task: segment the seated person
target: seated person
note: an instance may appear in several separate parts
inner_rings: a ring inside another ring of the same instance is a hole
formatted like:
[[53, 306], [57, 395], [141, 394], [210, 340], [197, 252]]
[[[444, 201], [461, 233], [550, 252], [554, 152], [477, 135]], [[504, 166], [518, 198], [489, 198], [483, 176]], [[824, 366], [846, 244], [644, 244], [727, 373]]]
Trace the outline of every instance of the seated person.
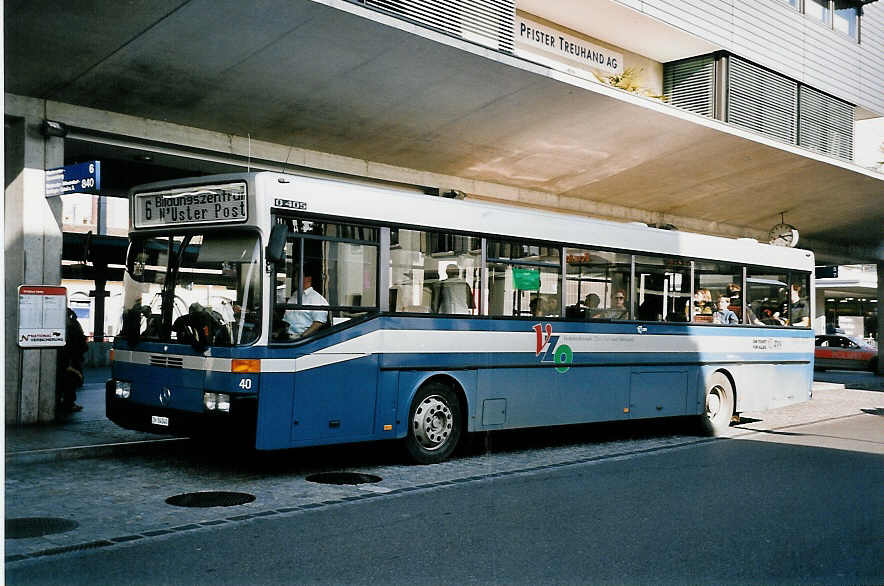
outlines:
[[580, 303], [576, 303], [578, 304], [566, 306], [565, 311], [565, 317], [568, 319], [582, 319], [586, 316], [586, 312], [585, 307]]
[[[286, 310], [282, 319], [289, 324], [288, 334], [290, 338], [308, 337], [329, 323], [329, 312], [321, 309], [299, 309], [295, 310]], [[317, 306], [329, 306], [327, 300], [312, 287], [314, 275], [312, 269], [305, 269], [302, 286], [302, 305]], [[297, 296], [292, 296], [286, 301], [290, 304], [297, 304]]]
[[599, 309], [600, 301], [600, 297], [594, 293], [589, 293], [585, 298], [584, 302], [585, 308], [585, 317], [589, 319], [602, 317], [602, 313]]
[[654, 294], [645, 294], [645, 301], [639, 306], [638, 313], [638, 319], [645, 321], [661, 321], [663, 317], [663, 299], [662, 295]]
[[694, 315], [712, 315], [713, 311], [712, 302], [712, 297], [711, 292], [707, 289], [699, 289], [695, 291], [694, 298]]
[[784, 325], [784, 321], [780, 317], [780, 313], [769, 306], [762, 306], [759, 315], [761, 324], [766, 325], [779, 326]]
[[199, 349], [215, 343], [215, 337], [220, 325], [219, 319], [197, 301], [189, 306], [188, 313], [177, 318], [173, 324], [173, 330], [179, 343], [190, 343]]
[[726, 296], [730, 298], [730, 309], [736, 313], [739, 319], [742, 315], [742, 294], [740, 285], [733, 283], [729, 283], [727, 286]]
[[621, 289], [616, 291], [613, 296], [614, 305], [610, 309], [603, 311], [600, 317], [602, 317], [614, 320], [621, 320], [628, 319], [628, 309], [625, 305], [626, 294], [624, 290]]
[[675, 322], [685, 322], [689, 321], [688, 308], [688, 297], [676, 297], [673, 303], [673, 310], [666, 316], [666, 321]]
[[540, 297], [537, 296], [530, 300], [529, 305], [530, 312], [532, 316], [537, 317], [542, 317], [545, 315]]
[[284, 318], [285, 310], [281, 308], [273, 310], [271, 337], [274, 341], [285, 341], [289, 339], [289, 331], [290, 325]]
[[718, 310], [713, 313], [713, 323], [720, 324], [739, 324], [739, 317], [727, 307], [730, 305], [730, 298], [723, 295], [718, 298]]
[[446, 270], [446, 279], [437, 284], [433, 297], [433, 312], [441, 314], [469, 314], [475, 307], [472, 290], [468, 283], [459, 277], [459, 269], [457, 265], [449, 265]]
[[789, 316], [790, 325], [797, 327], [806, 327], [810, 325], [809, 313], [806, 300], [800, 296], [801, 290], [801, 286], [797, 284], [793, 284], [791, 288]]

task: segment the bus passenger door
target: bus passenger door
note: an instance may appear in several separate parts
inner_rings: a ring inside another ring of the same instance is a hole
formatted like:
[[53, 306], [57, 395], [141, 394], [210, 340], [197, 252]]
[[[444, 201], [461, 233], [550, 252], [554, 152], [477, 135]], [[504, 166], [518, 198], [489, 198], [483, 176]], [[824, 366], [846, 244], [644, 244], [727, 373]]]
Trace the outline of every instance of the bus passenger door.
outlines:
[[378, 359], [376, 355], [313, 354], [316, 361], [327, 361], [326, 365], [318, 366], [297, 372], [294, 378], [294, 397], [292, 415], [291, 441], [293, 446], [364, 440], [371, 438], [374, 427], [377, 393]]

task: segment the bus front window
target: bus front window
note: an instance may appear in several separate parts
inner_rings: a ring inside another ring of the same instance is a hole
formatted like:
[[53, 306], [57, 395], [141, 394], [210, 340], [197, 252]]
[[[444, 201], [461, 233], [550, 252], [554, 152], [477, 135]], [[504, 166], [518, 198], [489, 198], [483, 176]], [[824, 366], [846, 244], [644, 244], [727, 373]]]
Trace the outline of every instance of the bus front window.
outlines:
[[124, 280], [124, 307], [122, 336], [132, 345], [141, 340], [187, 343], [200, 350], [211, 345], [237, 345], [253, 343], [260, 335], [260, 302], [261, 298], [260, 241], [254, 233], [228, 231], [198, 234], [157, 236], [134, 238], [130, 246]]

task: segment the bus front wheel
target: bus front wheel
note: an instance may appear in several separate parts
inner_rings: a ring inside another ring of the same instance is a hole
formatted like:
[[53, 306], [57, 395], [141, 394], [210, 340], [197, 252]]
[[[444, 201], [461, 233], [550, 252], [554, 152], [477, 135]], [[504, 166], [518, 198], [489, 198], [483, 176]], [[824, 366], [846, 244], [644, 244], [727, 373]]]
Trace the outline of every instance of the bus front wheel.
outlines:
[[430, 464], [442, 462], [450, 456], [456, 447], [462, 433], [462, 418], [457, 397], [452, 389], [440, 382], [430, 382], [419, 389], [412, 403], [409, 414], [409, 429], [405, 442], [405, 446], [409, 457], [415, 462], [421, 464]]
[[704, 411], [699, 420], [701, 431], [704, 435], [719, 435], [729, 428], [734, 410], [734, 391], [730, 381], [722, 372], [716, 372], [709, 379], [705, 393], [705, 402]]

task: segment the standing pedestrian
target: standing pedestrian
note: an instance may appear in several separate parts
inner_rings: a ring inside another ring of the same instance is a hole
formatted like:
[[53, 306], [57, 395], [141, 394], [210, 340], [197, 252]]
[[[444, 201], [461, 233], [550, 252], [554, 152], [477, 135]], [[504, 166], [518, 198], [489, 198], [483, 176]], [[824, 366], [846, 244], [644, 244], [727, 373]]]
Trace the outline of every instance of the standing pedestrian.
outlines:
[[57, 412], [65, 414], [82, 410], [82, 406], [76, 404], [76, 391], [83, 383], [83, 372], [84, 354], [88, 348], [86, 338], [74, 312], [68, 308], [66, 313], [65, 346], [60, 349], [58, 353], [56, 384]]

